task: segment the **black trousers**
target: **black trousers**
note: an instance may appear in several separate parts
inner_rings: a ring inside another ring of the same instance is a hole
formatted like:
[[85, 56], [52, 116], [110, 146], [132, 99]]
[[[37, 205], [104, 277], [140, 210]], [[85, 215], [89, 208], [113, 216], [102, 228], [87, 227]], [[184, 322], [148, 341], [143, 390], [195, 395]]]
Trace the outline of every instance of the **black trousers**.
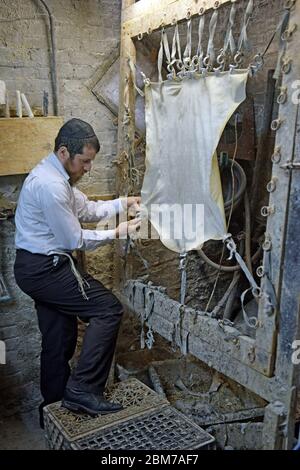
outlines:
[[[41, 391], [44, 401], [43, 406], [62, 399], [66, 385], [88, 392], [101, 393], [104, 389], [108, 376], [115, 348], [118, 331], [123, 311], [122, 306], [115, 296], [98, 281], [86, 273], [80, 273], [89, 284], [89, 287], [85, 286], [85, 291], [89, 300], [84, 299], [78, 287], [78, 282], [71, 270], [70, 261], [66, 256], [60, 255], [57, 262], [57, 255], [46, 255], [33, 254], [25, 250], [17, 250], [14, 270], [16, 282], [21, 289], [34, 300], [38, 318], [38, 322], [42, 337], [41, 366]], [[77, 317], [88, 323], [84, 337], [80, 356], [76, 367], [70, 376], [69, 361], [74, 354], [77, 338]], [[76, 259], [73, 259], [77, 267]]]

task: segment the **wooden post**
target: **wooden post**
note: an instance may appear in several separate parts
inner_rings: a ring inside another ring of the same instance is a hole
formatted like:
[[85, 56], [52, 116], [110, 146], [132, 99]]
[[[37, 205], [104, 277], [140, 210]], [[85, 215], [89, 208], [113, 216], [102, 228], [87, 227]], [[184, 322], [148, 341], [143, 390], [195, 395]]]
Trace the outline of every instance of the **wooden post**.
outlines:
[[[281, 158], [277, 154], [273, 169], [273, 180], [276, 184], [275, 191], [271, 194], [269, 207], [273, 207], [273, 214], [269, 217], [267, 229], [271, 242], [271, 266], [272, 282], [275, 288], [278, 301], [278, 310], [272, 315], [261, 308], [259, 312], [259, 318], [263, 325], [258, 336], [258, 340], [270, 342], [268, 346], [272, 348], [272, 337], [277, 321], [279, 328], [275, 372], [277, 380], [285, 384], [288, 390], [284, 402], [287, 419], [286, 423], [284, 448], [290, 449], [293, 443], [294, 424], [296, 405], [296, 388], [299, 384], [299, 366], [293, 362], [293, 342], [300, 339], [299, 315], [300, 311], [300, 254], [299, 250], [300, 240], [300, 135], [300, 120], [299, 93], [295, 91], [295, 84], [300, 76], [300, 63], [298, 51], [300, 40], [300, 2], [297, 0], [291, 10], [289, 25], [287, 31], [291, 32], [287, 45], [283, 63], [290, 64], [286, 68], [283, 77], [283, 89], [286, 94], [286, 100], [280, 105], [278, 118], [282, 126], [276, 131], [276, 147]], [[269, 256], [266, 252], [265, 259]]]
[[263, 430], [263, 450], [278, 450], [282, 449], [283, 445], [283, 429], [285, 417], [285, 407], [281, 402], [277, 401], [278, 402], [270, 403], [265, 409], [264, 423]]
[[[269, 247], [265, 245], [264, 270], [269, 271], [279, 307], [280, 303], [282, 278], [282, 270], [285, 254], [285, 245], [287, 230], [287, 219], [290, 193], [291, 173], [283, 169], [281, 165], [293, 160], [296, 124], [297, 120], [297, 106], [292, 102], [293, 86], [294, 81], [299, 79], [300, 73], [300, 63], [297, 52], [300, 39], [299, 25], [286, 44], [286, 51], [283, 59], [283, 63], [291, 61], [290, 69], [286, 66], [283, 73], [282, 88], [287, 90], [286, 99], [280, 104], [278, 114], [278, 129], [273, 131], [276, 135], [271, 189], [268, 209], [269, 213], [267, 225], [266, 236]], [[257, 343], [262, 344], [266, 352], [272, 352], [275, 360], [277, 331], [277, 324], [282, 313], [279, 308], [269, 309], [266, 303], [267, 299], [263, 295], [259, 307], [259, 326], [256, 336]], [[300, 7], [298, 0], [291, 10], [288, 28], [293, 28], [293, 25], [300, 23]], [[274, 372], [274, 359], [266, 369], [265, 373], [270, 377]], [[263, 290], [268, 286], [264, 277], [262, 283]]]
[[[116, 191], [117, 197], [123, 196], [127, 196], [130, 188], [130, 183], [128, 179], [129, 159], [133, 154], [134, 150], [135, 120], [135, 95], [130, 68], [128, 62], [129, 58], [135, 66], [136, 58], [136, 51], [135, 46], [131, 37], [124, 27], [123, 20], [124, 10], [135, 3], [134, 0], [123, 0], [122, 5], [121, 40], [120, 49], [120, 96], [118, 120], [118, 147]], [[116, 243], [114, 266], [114, 289], [119, 290], [123, 279], [122, 272], [122, 257], [124, 260], [124, 253], [126, 242], [119, 240]]]

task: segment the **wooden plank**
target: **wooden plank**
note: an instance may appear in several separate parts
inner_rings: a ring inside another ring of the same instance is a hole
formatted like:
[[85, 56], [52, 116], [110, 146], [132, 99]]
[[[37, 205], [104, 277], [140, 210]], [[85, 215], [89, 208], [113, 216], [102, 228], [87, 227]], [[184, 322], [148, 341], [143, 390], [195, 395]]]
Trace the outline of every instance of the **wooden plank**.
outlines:
[[[190, 335], [189, 342], [189, 353], [193, 355], [214, 369], [242, 385], [267, 401], [283, 400], [286, 395], [287, 391], [285, 384], [281, 382], [275, 377], [269, 378], [250, 367], [242, 363], [238, 360], [225, 352], [206, 342], [193, 335]], [[173, 324], [165, 318], [159, 320], [156, 315], [153, 318], [153, 330], [158, 333], [170, 342], [173, 340], [172, 334], [173, 328]], [[122, 303], [131, 311], [136, 315], [138, 313], [132, 309], [132, 306], [127, 296], [123, 294], [117, 294]], [[178, 338], [175, 338], [177, 346], [180, 346]]]
[[[131, 307], [141, 316], [145, 314], [144, 295], [145, 290], [152, 292], [154, 297], [153, 312], [151, 317], [157, 323], [157, 330], [159, 333], [159, 321], [163, 324], [166, 319], [170, 324], [170, 330], [169, 335], [172, 335], [175, 323], [179, 325], [179, 334], [182, 333], [183, 338], [194, 336], [200, 342], [209, 343], [214, 349], [222, 351], [249, 367], [254, 368], [265, 375], [266, 369], [266, 365], [269, 361], [269, 354], [261, 348], [258, 348], [254, 339], [241, 335], [238, 330], [215, 319], [204, 316], [203, 312], [199, 312], [191, 308], [182, 308], [181, 304], [169, 298], [164, 294], [155, 289], [150, 288], [140, 282], [134, 281], [127, 281], [124, 292], [128, 297]], [[132, 294], [134, 288], [134, 297]]]
[[149, 29], [153, 31], [160, 29], [162, 25], [167, 26], [171, 25], [176, 18], [177, 21], [186, 20], [188, 15], [194, 16], [199, 14], [200, 9], [203, 8], [207, 11], [211, 10], [214, 6], [217, 3], [221, 6], [232, 2], [229, 0], [221, 0], [218, 2], [214, 0], [202, 0], [197, 2], [189, 0], [140, 0], [140, 1], [130, 6], [123, 11], [122, 20], [122, 30], [131, 37], [135, 37], [141, 34], [147, 33]]
[[116, 198], [116, 195], [114, 194], [109, 194], [107, 195], [88, 195], [88, 199], [92, 201], [93, 201], [104, 200], [102, 201], [112, 200]]
[[[127, 196], [130, 189], [130, 185], [128, 179], [128, 156], [134, 153], [135, 121], [135, 92], [128, 62], [129, 57], [134, 65], [136, 62], [136, 50], [132, 39], [121, 30], [120, 57], [120, 76], [118, 126], [118, 150], [116, 184], [116, 193], [117, 197], [122, 196]], [[117, 240], [115, 244], [114, 263], [114, 289], [119, 290], [124, 278], [123, 274], [122, 259], [124, 256], [124, 250], [126, 242], [123, 240]], [[134, 4], [134, 0], [122, 0], [122, 16], [126, 7]], [[124, 123], [125, 115], [125, 108], [126, 100], [130, 117], [126, 124]]]
[[263, 440], [263, 450], [279, 450], [283, 448], [283, 433], [281, 427], [286, 416], [284, 406], [281, 402], [277, 402], [271, 403], [265, 408], [265, 413], [264, 420], [262, 442]]
[[6, 175], [25, 174], [29, 173], [34, 166], [54, 149], [54, 142], [58, 132], [63, 123], [63, 117], [40, 117], [38, 118], [4, 118], [0, 119], [0, 176]]
[[85, 82], [85, 86], [92, 92], [94, 87], [110, 68], [112, 65], [118, 58], [120, 54], [120, 47], [118, 43], [117, 45], [112, 48], [104, 59], [98, 67], [96, 71], [94, 73], [91, 78], [90, 78]]
[[[278, 342], [276, 362], [276, 375], [290, 387], [289, 393], [286, 394], [284, 403], [287, 411], [287, 419], [285, 448], [289, 449], [293, 447], [294, 427], [296, 418], [297, 400], [297, 388], [299, 391], [300, 377], [300, 369], [298, 364], [293, 364], [292, 357], [294, 351], [293, 346], [293, 342], [300, 339], [300, 254], [299, 250], [300, 238], [300, 222], [299, 211], [300, 189], [300, 172], [298, 168], [293, 170], [284, 170], [290, 173], [291, 177], [289, 203], [287, 213], [287, 227], [284, 251], [284, 257], [282, 269], [282, 282], [281, 286], [279, 328]], [[300, 108], [298, 104], [298, 112], [293, 162], [300, 165]]]
[[[290, 173], [282, 169], [280, 165], [293, 159], [296, 122], [297, 118], [297, 106], [293, 103], [291, 97], [293, 92], [292, 83], [299, 78], [300, 70], [300, 63], [298, 57], [298, 46], [300, 39], [299, 26], [294, 32], [291, 39], [287, 43], [287, 47], [284, 60], [289, 58], [292, 60], [291, 71], [287, 74], [283, 74], [283, 81], [282, 86], [287, 88], [287, 99], [279, 108], [279, 112], [278, 116], [282, 123], [276, 134], [275, 148], [277, 147], [281, 149], [281, 159], [279, 163], [274, 163], [272, 178], [276, 185], [275, 191], [270, 194], [269, 207], [274, 207], [275, 212], [268, 217], [267, 229], [266, 232], [270, 237], [272, 245], [271, 251], [265, 253], [264, 260], [264, 267], [267, 268], [269, 259], [271, 260], [270, 270], [272, 274], [272, 282], [278, 299], [280, 302], [280, 289], [282, 273], [282, 262], [285, 248], [286, 228], [286, 219], [288, 211], [288, 205], [290, 186]], [[277, 325], [278, 317], [280, 313], [277, 309], [273, 314], [268, 313], [266, 309], [265, 299], [263, 296], [259, 305], [259, 315], [258, 315], [260, 327], [257, 331], [257, 344], [263, 344], [269, 352], [275, 351], [276, 345]], [[298, 2], [292, 10], [289, 25], [290, 28], [295, 24], [300, 24], [300, 11]], [[269, 376], [274, 372], [274, 360], [269, 363]], [[266, 288], [266, 284], [263, 278], [262, 283], [262, 288]]]

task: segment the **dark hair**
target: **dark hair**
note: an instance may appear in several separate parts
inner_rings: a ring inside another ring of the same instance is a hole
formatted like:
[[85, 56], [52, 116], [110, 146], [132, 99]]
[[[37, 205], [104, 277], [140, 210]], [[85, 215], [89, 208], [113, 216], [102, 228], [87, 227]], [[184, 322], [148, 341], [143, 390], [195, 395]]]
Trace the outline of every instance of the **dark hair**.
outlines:
[[100, 149], [100, 144], [98, 139], [91, 125], [81, 119], [73, 118], [65, 123], [61, 128], [55, 140], [55, 146], [54, 151], [56, 151], [63, 146], [65, 146], [70, 154], [70, 157], [73, 158], [77, 154], [82, 154], [85, 145], [91, 145], [95, 150], [97, 154]]

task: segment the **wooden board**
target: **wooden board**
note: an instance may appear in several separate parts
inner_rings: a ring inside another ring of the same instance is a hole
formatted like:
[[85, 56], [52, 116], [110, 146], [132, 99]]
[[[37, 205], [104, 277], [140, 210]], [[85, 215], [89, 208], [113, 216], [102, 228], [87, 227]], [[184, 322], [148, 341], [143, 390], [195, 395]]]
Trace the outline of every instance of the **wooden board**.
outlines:
[[261, 374], [266, 375], [266, 368], [269, 361], [270, 353], [264, 350], [263, 344], [258, 345], [253, 339], [243, 335], [236, 328], [223, 324], [215, 319], [204, 316], [204, 313], [187, 307], [182, 308], [180, 304], [174, 300], [170, 299], [167, 295], [138, 281], [127, 281], [126, 285], [123, 292], [129, 299], [127, 303], [132, 311], [134, 311], [142, 318], [145, 314], [145, 292], [152, 292], [154, 302], [152, 312], [152, 323], [153, 327], [161, 336], [166, 337], [167, 340], [171, 340], [174, 329], [174, 325], [179, 324], [182, 338], [188, 337], [188, 342], [194, 337], [195, 343], [199, 342], [211, 347], [215, 351], [219, 351], [237, 361], [247, 367], [255, 369]]
[[4, 118], [0, 119], [0, 176], [8, 175], [25, 174], [29, 173], [34, 166], [44, 157], [48, 155], [54, 148], [54, 142], [58, 132], [63, 123], [63, 117], [40, 117], [38, 118]]
[[[282, 86], [287, 87], [287, 100], [279, 106], [278, 118], [283, 122], [276, 133], [275, 147], [281, 148], [281, 161], [273, 164], [272, 178], [276, 183], [275, 189], [270, 195], [269, 206], [274, 208], [274, 213], [268, 217], [266, 234], [270, 237], [272, 246], [270, 253], [265, 251], [264, 260], [264, 270], [267, 271], [269, 263], [271, 280], [275, 290], [278, 302], [280, 304], [282, 281], [282, 276], [292, 272], [290, 266], [283, 272], [283, 266], [286, 250], [285, 242], [287, 234], [290, 196], [291, 192], [291, 172], [282, 169], [281, 165], [293, 160], [295, 152], [295, 141], [298, 107], [292, 100], [293, 85], [300, 75], [300, 64], [297, 54], [300, 35], [298, 26], [288, 42], [284, 59], [292, 58], [291, 69], [288, 74], [283, 74]], [[277, 323], [281, 322], [280, 330], [284, 330], [287, 325], [293, 325], [297, 314], [295, 310], [288, 313], [285, 304], [278, 308], [271, 315], [265, 308], [266, 297], [263, 296], [260, 301], [258, 317], [260, 325], [256, 337], [257, 344], [264, 344], [264, 348], [273, 354], [269, 367], [269, 376], [274, 373], [274, 355], [276, 350], [277, 332]], [[300, 17], [300, 10], [299, 3], [295, 3], [295, 9], [292, 9], [289, 24], [289, 28], [293, 29], [293, 25], [299, 25]], [[292, 362], [284, 363], [285, 373], [292, 368]], [[289, 295], [299, 294], [299, 288], [294, 291], [288, 288]], [[262, 288], [264, 291], [266, 284], [266, 279], [262, 278]], [[295, 254], [290, 256], [296, 260], [297, 246], [295, 243]], [[294, 218], [299, 218], [297, 206]], [[291, 235], [296, 242], [297, 232]], [[275, 373], [278, 374], [278, 366]], [[296, 228], [296, 221], [293, 230]]]
[[[196, 335], [191, 329], [188, 338], [188, 352], [219, 372], [239, 383], [269, 402], [277, 400], [282, 400], [287, 395], [288, 391], [284, 384], [275, 377], [269, 378], [264, 375], [253, 368], [252, 364], [244, 364], [245, 357], [246, 345], [241, 346], [244, 350], [240, 359], [237, 352], [233, 355], [232, 347], [228, 341], [224, 341], [223, 346], [219, 344], [215, 344], [206, 340], [199, 336], [200, 331], [199, 328]], [[186, 326], [184, 321], [178, 332], [174, 335], [174, 323], [171, 316], [164, 316], [156, 314], [155, 306], [151, 316], [151, 324], [153, 331], [181, 348], [183, 338], [186, 332]], [[141, 318], [142, 308], [139, 297], [141, 296], [140, 289], [135, 289], [134, 302], [131, 293], [132, 283], [138, 281], [128, 281], [124, 291], [118, 294], [119, 300], [134, 314]], [[159, 292], [154, 291], [156, 298], [160, 296]]]
[[122, 31], [132, 37], [147, 33], [149, 29], [153, 32], [154, 31], [160, 29], [163, 24], [166, 27], [172, 24], [175, 20], [178, 22], [182, 20], [186, 20], [189, 16], [193, 16], [198, 15], [201, 8], [203, 8], [207, 11], [211, 10], [217, 3], [220, 7], [223, 5], [229, 4], [231, 0], [220, 0], [217, 2], [214, 0], [203, 0], [196, 2], [189, 0], [140, 0], [140, 1], [129, 6], [122, 11]]

